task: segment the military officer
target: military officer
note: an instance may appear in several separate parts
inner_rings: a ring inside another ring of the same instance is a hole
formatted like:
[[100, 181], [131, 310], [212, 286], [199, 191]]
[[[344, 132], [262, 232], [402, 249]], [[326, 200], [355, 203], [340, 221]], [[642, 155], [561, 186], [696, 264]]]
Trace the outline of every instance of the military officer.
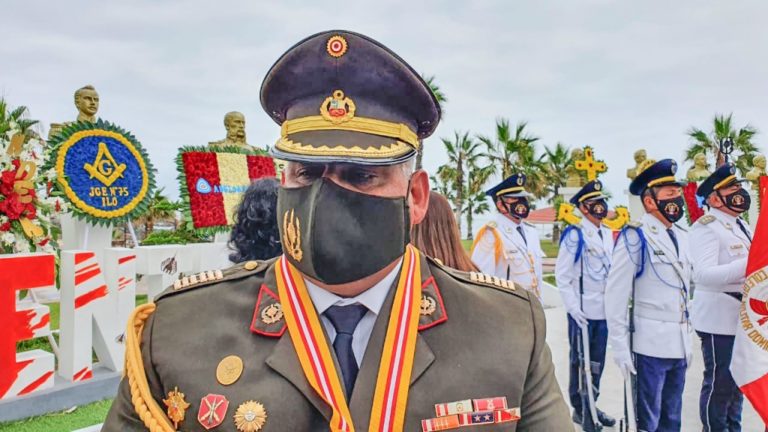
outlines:
[[442, 267], [409, 245], [410, 226], [422, 220], [428, 207], [429, 186], [426, 172], [414, 170], [412, 162], [422, 139], [428, 137], [439, 123], [440, 111], [430, 88], [410, 66], [387, 48], [366, 36], [346, 31], [328, 31], [311, 36], [289, 49], [270, 69], [261, 87], [261, 103], [268, 115], [281, 125], [281, 136], [273, 149], [275, 157], [289, 161], [278, 197], [278, 221], [284, 255], [270, 262], [247, 262], [222, 273], [206, 272], [181, 280], [154, 301], [134, 312], [127, 335], [126, 374], [103, 431], [166, 430], [288, 431], [439, 430], [486, 423], [486, 430], [573, 430], [554, 372], [550, 352], [545, 342], [545, 321], [541, 305], [526, 292], [508, 281], [476, 273], [466, 274]]
[[[609, 336], [616, 362], [626, 379], [631, 374], [636, 374], [637, 386], [636, 406], [638, 429], [645, 431], [679, 431], [681, 427], [682, 396], [686, 369], [691, 359], [691, 338], [692, 330], [689, 320], [688, 304], [691, 269], [687, 232], [675, 224], [684, 215], [684, 201], [680, 182], [676, 181], [677, 164], [671, 158], [656, 162], [649, 160], [644, 163], [641, 171], [629, 186], [630, 193], [641, 197], [645, 212], [638, 222], [631, 222], [619, 235], [612, 257], [613, 261], [608, 275], [605, 305]], [[628, 314], [629, 303], [633, 306]]]
[[[579, 224], [568, 226], [562, 234], [555, 270], [555, 277], [568, 317], [568, 332], [570, 348], [570, 366], [569, 395], [575, 423], [582, 424], [584, 408], [579, 390], [579, 351], [578, 342], [581, 327], [586, 325], [588, 329], [592, 379], [596, 399], [604, 366], [608, 332], [605, 316], [604, 296], [613, 247], [612, 231], [601, 223], [607, 215], [608, 208], [602, 184], [599, 180], [592, 180], [586, 184], [570, 199], [570, 203], [578, 208], [585, 219]], [[615, 419], [598, 409], [597, 416], [602, 425], [612, 427], [615, 423]]]
[[545, 255], [541, 247], [538, 233], [535, 227], [525, 221], [530, 211], [529, 196], [525, 189], [526, 176], [520, 173], [512, 175], [485, 193], [491, 197], [498, 211], [494, 220], [481, 227], [475, 237], [471, 259], [482, 272], [498, 277], [511, 280], [533, 293], [540, 299], [540, 286], [542, 279], [542, 260]]
[[750, 195], [741, 185], [742, 180], [737, 179], [734, 165], [724, 164], [701, 183], [696, 194], [704, 199], [709, 209], [706, 215], [699, 218], [693, 226], [691, 238], [691, 255], [693, 259], [693, 279], [697, 287], [692, 304], [692, 322], [701, 340], [705, 367], [700, 399], [700, 417], [706, 431], [740, 431], [742, 403], [743, 397], [732, 377], [729, 368], [737, 326], [748, 255], [751, 244], [752, 234], [748, 226], [739, 216], [750, 208]]

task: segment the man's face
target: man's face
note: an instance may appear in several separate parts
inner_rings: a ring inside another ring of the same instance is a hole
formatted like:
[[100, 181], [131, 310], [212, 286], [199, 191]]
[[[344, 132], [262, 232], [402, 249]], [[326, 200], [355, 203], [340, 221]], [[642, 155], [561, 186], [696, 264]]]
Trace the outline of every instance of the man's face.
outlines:
[[735, 184], [721, 188], [716, 191], [718, 193], [712, 193], [709, 198], [709, 205], [716, 208], [729, 212], [727, 208], [721, 197], [726, 197], [742, 189], [742, 185], [739, 183]]
[[658, 188], [656, 192], [657, 198], [660, 200], [673, 199], [678, 197], [682, 195], [682, 187], [674, 185], [666, 185]]
[[292, 188], [309, 186], [320, 179], [325, 178], [349, 190], [370, 195], [392, 198], [408, 196], [412, 224], [417, 224], [423, 219], [428, 207], [429, 191], [429, 183], [427, 174], [422, 169], [410, 175], [403, 165], [381, 166], [371, 166], [348, 163], [310, 163], [288, 162], [285, 169], [283, 187]]
[[99, 98], [98, 94], [93, 90], [87, 89], [80, 92], [78, 98], [76, 105], [79, 111], [89, 116], [93, 116], [97, 113], [99, 105]]
[[235, 115], [230, 118], [228, 122], [227, 127], [228, 136], [242, 138], [245, 136], [245, 118], [240, 115]]

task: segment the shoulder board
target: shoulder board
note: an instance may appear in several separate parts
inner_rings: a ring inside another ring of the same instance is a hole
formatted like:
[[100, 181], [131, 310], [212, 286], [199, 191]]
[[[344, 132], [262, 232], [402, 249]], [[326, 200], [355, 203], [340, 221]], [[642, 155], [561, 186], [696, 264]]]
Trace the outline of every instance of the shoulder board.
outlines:
[[528, 300], [528, 291], [518, 286], [513, 282], [508, 280], [485, 274], [476, 272], [467, 272], [458, 270], [445, 266], [434, 258], [427, 256], [427, 260], [431, 263], [435, 265], [458, 281], [475, 285], [494, 288], [501, 291], [509, 293]]
[[715, 221], [717, 219], [712, 215], [708, 214], [701, 217], [697, 220], [697, 223], [699, 223], [703, 225], [706, 225], [711, 223]]
[[497, 223], [495, 221], [491, 221], [486, 224], [486, 225], [491, 228], [497, 228]]
[[175, 281], [173, 285], [158, 295], [155, 299], [155, 302], [169, 295], [189, 291], [193, 289], [199, 288], [216, 284], [221, 282], [239, 279], [263, 272], [274, 262], [274, 259], [265, 261], [249, 261], [237, 264], [223, 270], [211, 270], [185, 276]]
[[684, 232], [687, 232], [688, 231], [687, 228], [685, 228], [677, 224], [674, 224], [674, 226], [675, 226], [679, 229]]
[[534, 227], [536, 226], [531, 223], [526, 221], [523, 221], [524, 224], [530, 227]]
[[640, 228], [643, 226], [642, 222], [636, 221], [631, 221], [627, 223], [627, 227], [636, 228], [634, 229]]

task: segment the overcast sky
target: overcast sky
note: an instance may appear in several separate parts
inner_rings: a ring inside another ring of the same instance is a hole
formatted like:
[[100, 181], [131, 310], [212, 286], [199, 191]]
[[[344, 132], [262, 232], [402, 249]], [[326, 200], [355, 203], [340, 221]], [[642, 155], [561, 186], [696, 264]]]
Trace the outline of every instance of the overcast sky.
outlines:
[[[86, 84], [94, 84], [101, 96], [99, 116], [132, 131], [147, 149], [158, 172], [158, 182], [172, 197], [178, 196], [174, 158], [180, 145], [201, 145], [224, 137], [223, 114], [234, 109], [246, 114], [248, 143], [258, 146], [272, 145], [280, 130], [261, 110], [257, 90], [270, 65], [289, 47], [309, 34], [338, 27], [367, 34], [393, 49], [421, 73], [434, 76], [449, 99], [442, 124], [426, 143], [425, 167], [432, 172], [447, 159], [438, 138], [452, 136], [454, 130], [491, 134], [497, 117], [528, 121], [531, 132], [541, 137], [540, 145], [552, 145], [558, 141], [570, 146], [592, 145], [610, 169], [603, 179], [614, 196], [614, 204], [625, 203], [625, 170], [633, 165], [632, 151], [646, 147], [651, 158], [681, 158], [688, 140], [684, 132], [693, 125], [709, 128], [713, 114], [733, 112], [738, 126], [749, 123], [768, 134], [768, 30], [768, 3], [764, 1], [528, 1], [524, 2], [424, 1], [300, 1], [265, 2], [177, 1], [88, 2], [71, 0], [56, 2], [4, 2], [0, 38], [0, 94], [12, 105], [28, 105], [32, 117], [48, 124], [75, 118], [72, 91]], [[759, 134], [756, 141], [765, 150], [768, 135]]]

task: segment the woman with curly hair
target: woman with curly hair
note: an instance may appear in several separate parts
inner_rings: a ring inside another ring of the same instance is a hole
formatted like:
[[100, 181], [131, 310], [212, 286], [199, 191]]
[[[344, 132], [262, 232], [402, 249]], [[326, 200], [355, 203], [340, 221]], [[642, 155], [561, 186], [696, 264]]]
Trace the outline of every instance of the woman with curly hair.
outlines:
[[278, 180], [270, 178], [263, 178], [252, 183], [244, 194], [240, 205], [238, 209], [235, 222], [228, 245], [234, 252], [229, 256], [230, 262], [237, 263], [252, 260], [264, 260], [279, 256], [282, 252], [276, 214], [278, 186]]

